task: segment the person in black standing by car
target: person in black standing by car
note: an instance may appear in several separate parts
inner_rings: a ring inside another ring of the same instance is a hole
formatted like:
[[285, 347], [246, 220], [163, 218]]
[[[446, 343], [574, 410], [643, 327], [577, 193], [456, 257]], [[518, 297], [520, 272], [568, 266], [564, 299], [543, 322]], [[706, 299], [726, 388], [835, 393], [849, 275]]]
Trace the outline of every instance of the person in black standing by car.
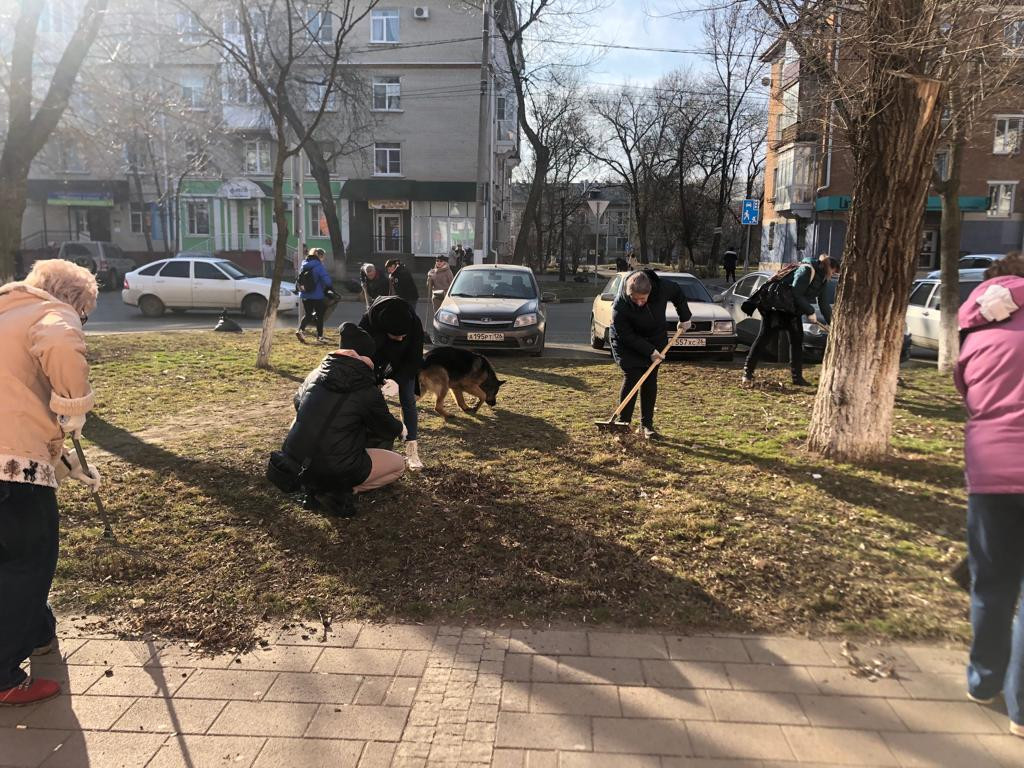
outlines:
[[[805, 259], [798, 266], [783, 269], [755, 294], [777, 297], [771, 307], [763, 304], [757, 307], [762, 316], [758, 335], [750, 348], [743, 370], [742, 385], [749, 386], [753, 384], [756, 367], [771, 337], [785, 330], [789, 335], [792, 383], [796, 386], [811, 386], [803, 375], [803, 316], [807, 316], [809, 322], [816, 322], [825, 328], [831, 323], [832, 306], [826, 299], [826, 288], [831, 277], [839, 271], [839, 262], [823, 253], [817, 260]], [[775, 291], [770, 290], [773, 282], [779, 285]]]
[[725, 272], [726, 281], [730, 285], [736, 281], [736, 269], [738, 261], [738, 256], [735, 248], [728, 248], [723, 255], [723, 264]]
[[[682, 287], [674, 281], [660, 279], [652, 269], [632, 273], [625, 280], [622, 289], [613, 304], [610, 334], [611, 349], [615, 362], [622, 368], [624, 375], [620, 398], [620, 403], [652, 364], [664, 361], [661, 351], [668, 343], [666, 311], [669, 302], [675, 307], [679, 319], [677, 327], [684, 331], [690, 327], [691, 313]], [[654, 417], [657, 394], [657, 367], [642, 385], [639, 395], [641, 400], [641, 435], [648, 440], [660, 438], [654, 427]], [[627, 423], [631, 422], [636, 400], [635, 395], [620, 413], [620, 421]]]
[[389, 295], [399, 297], [405, 301], [415, 310], [418, 300], [418, 291], [411, 273], [399, 259], [390, 259], [384, 265], [389, 277]]

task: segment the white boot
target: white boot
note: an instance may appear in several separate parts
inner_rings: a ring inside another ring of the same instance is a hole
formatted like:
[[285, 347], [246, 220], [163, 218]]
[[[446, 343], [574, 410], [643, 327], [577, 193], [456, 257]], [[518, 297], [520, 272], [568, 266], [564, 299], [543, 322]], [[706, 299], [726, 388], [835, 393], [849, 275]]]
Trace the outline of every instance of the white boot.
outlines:
[[405, 452], [407, 461], [407, 465], [410, 470], [421, 470], [424, 466], [420, 458], [418, 452], [418, 441], [412, 440], [405, 443], [406, 448]]

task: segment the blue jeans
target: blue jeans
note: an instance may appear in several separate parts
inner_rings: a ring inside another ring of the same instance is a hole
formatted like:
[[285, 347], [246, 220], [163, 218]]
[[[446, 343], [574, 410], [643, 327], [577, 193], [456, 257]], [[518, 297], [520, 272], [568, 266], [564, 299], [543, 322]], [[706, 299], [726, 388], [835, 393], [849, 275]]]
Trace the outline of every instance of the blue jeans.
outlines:
[[398, 380], [400, 402], [402, 413], [402, 419], [408, 433], [405, 440], [409, 441], [417, 440], [418, 416], [416, 405], [416, 395], [415, 390], [416, 382], [413, 378], [405, 380]]
[[992, 698], [1002, 690], [1011, 722], [1024, 725], [1024, 619], [1018, 607], [1024, 573], [1024, 495], [970, 494], [968, 504], [967, 528], [968, 536], [968, 556], [971, 574], [971, 621], [974, 634], [967, 671], [969, 693], [978, 698]]
[[57, 564], [59, 520], [55, 489], [24, 483], [0, 482], [0, 690], [10, 689], [24, 681], [26, 675], [19, 665], [32, 654], [33, 649], [50, 641], [56, 632], [54, 618], [47, 605], [47, 598]]

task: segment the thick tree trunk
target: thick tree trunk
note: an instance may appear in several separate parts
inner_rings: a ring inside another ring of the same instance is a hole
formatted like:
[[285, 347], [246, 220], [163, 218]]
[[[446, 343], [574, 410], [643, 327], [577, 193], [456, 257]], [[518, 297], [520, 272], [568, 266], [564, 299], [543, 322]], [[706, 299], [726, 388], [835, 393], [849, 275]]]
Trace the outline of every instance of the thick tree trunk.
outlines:
[[850, 221], [832, 327], [809, 429], [809, 447], [832, 460], [862, 461], [879, 458], [888, 451], [909, 289], [915, 275], [925, 207], [939, 130], [938, 82], [891, 77], [892, 61], [875, 61], [871, 75], [872, 103], [864, 104], [865, 121], [855, 128], [855, 179]]
[[331, 244], [332, 256], [334, 260], [333, 271], [336, 276], [343, 277], [346, 272], [346, 255], [343, 241], [341, 224], [337, 211], [336, 202], [332, 194], [329, 168], [320, 150], [316, 148], [306, 154], [310, 162], [311, 174], [317, 182], [319, 198], [328, 228]]
[[12, 174], [11, 178], [4, 174], [0, 174], [0, 285], [15, 278], [15, 252], [20, 249], [21, 241], [22, 221], [26, 207], [27, 185], [27, 171], [23, 174]]
[[289, 229], [286, 214], [283, 188], [284, 170], [286, 159], [283, 149], [286, 145], [283, 130], [278, 130], [278, 144], [279, 150], [275, 159], [273, 182], [273, 201], [274, 217], [277, 228], [275, 261], [268, 304], [262, 325], [257, 360], [257, 368], [269, 368], [276, 318], [279, 305], [279, 293], [287, 257], [287, 244]]
[[[529, 252], [529, 229], [536, 220], [538, 210], [545, 179], [549, 170], [550, 156], [550, 151], [542, 145], [533, 145], [535, 156], [535, 163], [532, 183], [523, 212], [522, 220], [523, 224], [517, 237], [513, 254], [513, 263], [522, 265], [527, 263]], [[538, 230], [538, 253], [540, 245], [540, 234]]]
[[959, 355], [958, 311], [960, 304], [959, 279], [959, 264], [962, 223], [959, 196], [964, 142], [955, 139], [951, 144], [949, 158], [949, 178], [938, 186], [942, 202], [940, 230], [940, 262], [942, 278], [941, 287], [938, 367], [941, 373], [951, 373]]

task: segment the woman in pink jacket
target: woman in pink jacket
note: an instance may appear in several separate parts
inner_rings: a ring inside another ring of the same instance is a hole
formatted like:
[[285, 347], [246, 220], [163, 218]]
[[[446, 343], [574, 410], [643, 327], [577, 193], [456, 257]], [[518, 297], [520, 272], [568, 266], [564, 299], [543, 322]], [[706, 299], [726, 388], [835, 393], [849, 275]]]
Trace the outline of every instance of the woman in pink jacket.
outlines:
[[989, 269], [984, 282], [976, 288], [959, 310], [959, 325], [963, 341], [955, 376], [956, 386], [964, 398], [968, 414], [965, 444], [966, 475], [968, 490], [968, 556], [971, 574], [971, 620], [974, 634], [968, 668], [968, 697], [985, 703], [1002, 692], [1010, 719], [1010, 732], [1024, 737], [1024, 616], [1018, 608], [1024, 573], [1024, 413], [1024, 255], [1012, 253]]
[[86, 270], [62, 259], [37, 262], [24, 282], [0, 285], [0, 706], [25, 705], [57, 695], [61, 689], [55, 681], [27, 677], [20, 664], [31, 655], [51, 651], [55, 638], [55, 620], [46, 603], [58, 557], [58, 516], [56, 488], [60, 480], [69, 475], [99, 490], [99, 474], [87, 475], [74, 455], [63, 450], [65, 435], [80, 436], [87, 412], [94, 406], [82, 326], [96, 304], [97, 288], [94, 277]]

